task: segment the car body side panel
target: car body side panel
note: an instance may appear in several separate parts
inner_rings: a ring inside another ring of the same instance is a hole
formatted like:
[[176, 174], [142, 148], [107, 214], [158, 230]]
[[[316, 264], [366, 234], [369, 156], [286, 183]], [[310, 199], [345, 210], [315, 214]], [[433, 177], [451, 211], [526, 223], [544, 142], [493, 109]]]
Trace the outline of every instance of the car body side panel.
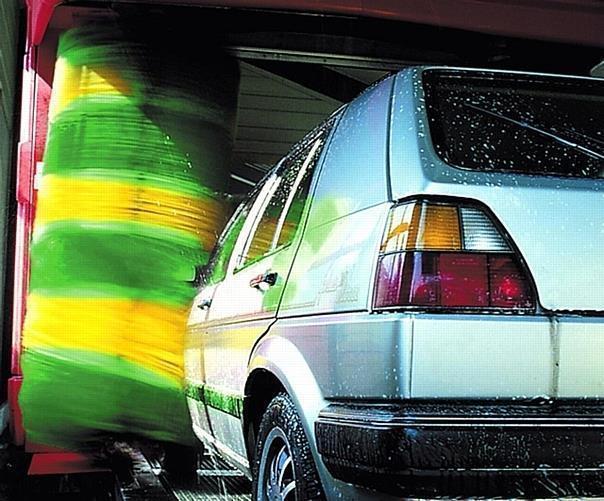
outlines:
[[204, 367], [205, 373], [205, 383], [221, 389], [222, 393], [243, 397], [245, 381], [250, 354], [256, 342], [268, 329], [274, 319], [260, 319], [255, 321], [218, 326], [206, 326], [203, 330]]
[[[274, 322], [277, 309], [294, 255], [295, 244], [286, 245], [238, 269], [237, 267], [250, 233], [256, 230], [248, 217], [235, 244], [224, 281], [215, 286], [205, 320], [192, 313], [189, 321], [202, 320], [197, 324], [188, 324], [187, 357], [196, 357], [195, 345], [199, 346], [201, 374], [188, 374], [190, 383], [197, 379], [203, 386], [202, 393], [212, 434], [218, 446], [236, 454], [239, 462], [246, 457], [243, 432], [237, 416], [232, 415], [244, 395], [245, 377], [250, 354], [257, 340], [268, 331], [270, 324]], [[252, 214], [265, 209], [263, 204], [271, 194], [269, 179], [266, 197], [260, 196], [254, 206]], [[276, 274], [276, 282], [270, 286], [267, 282], [257, 283], [258, 278], [270, 272]], [[203, 289], [193, 303], [198, 306], [200, 300], [208, 295], [208, 291]]]
[[[243, 400], [246, 373], [250, 353], [257, 339], [265, 333], [273, 319], [265, 318], [256, 320], [220, 326], [213, 324], [207, 325], [189, 326], [187, 347], [185, 353], [187, 365], [192, 368], [187, 370], [187, 384], [203, 388], [225, 399]], [[227, 412], [228, 408], [216, 408], [216, 403], [206, 405], [202, 400], [188, 398], [193, 424], [211, 434], [218, 444], [245, 459], [246, 454], [241, 454], [244, 441], [242, 427], [233, 424], [240, 420]], [[193, 371], [198, 356], [201, 361], [202, 374]]]
[[[324, 408], [327, 404], [313, 374], [312, 368], [308, 365], [308, 361], [292, 342], [285, 336], [287, 325], [281, 326], [278, 321], [271, 332], [262, 338], [254, 348], [250, 358], [248, 373], [248, 377], [257, 370], [267, 371], [274, 375], [282, 384], [287, 392], [292, 398], [298, 409], [302, 410], [301, 415], [307, 436], [311, 439], [314, 435], [314, 422], [320, 410]], [[311, 448], [315, 449], [315, 442], [311, 440]]]
[[[249, 356], [256, 341], [267, 332], [269, 327], [275, 320], [276, 307], [293, 254], [290, 246], [259, 261], [233, 274], [229, 274], [223, 282], [216, 286], [208, 313], [208, 321], [188, 326], [186, 356], [193, 359], [187, 363], [192, 368], [187, 370], [188, 383], [203, 384], [207, 391], [220, 396], [226, 401], [242, 399]], [[241, 456], [244, 441], [242, 428], [234, 423], [238, 420], [223, 409], [218, 409], [210, 405], [205, 405], [213, 435], [218, 444]], [[251, 279], [269, 270], [279, 274], [275, 287], [257, 288], [249, 286]], [[199, 352], [199, 366], [203, 373], [198, 373], [193, 367]], [[201, 291], [193, 304], [198, 304], [199, 299], [205, 295], [206, 291]]]
[[390, 100], [393, 81], [391, 77], [365, 92], [347, 107], [331, 135], [327, 148], [322, 154], [322, 161], [302, 240], [286, 285], [280, 308], [281, 316], [302, 315], [314, 313], [367, 310], [372, 291], [368, 287], [374, 272], [378, 247], [385, 223], [385, 218], [388, 208], [387, 151]]
[[[250, 354], [255, 344], [268, 330], [275, 316], [302, 232], [297, 230], [290, 241], [282, 244], [272, 251], [243, 262], [242, 255], [249, 255], [249, 246], [254, 244], [250, 236], [258, 233], [261, 245], [266, 245], [265, 239], [274, 237], [262, 232], [271, 231], [272, 225], [262, 226], [265, 221], [261, 218], [279, 186], [278, 170], [280, 163], [265, 179], [255, 195], [249, 213], [237, 235], [225, 268], [225, 275], [220, 283], [203, 287], [195, 298], [188, 322], [185, 354], [188, 401], [195, 431], [199, 438], [209, 443], [249, 471], [242, 426], [240, 422], [246, 375]], [[332, 134], [328, 123], [321, 126], [323, 133]], [[324, 149], [317, 160], [318, 167], [322, 162]], [[308, 204], [301, 217], [303, 222], [308, 210]], [[269, 274], [275, 281], [265, 279]], [[286, 208], [286, 200], [281, 200]]]
[[214, 437], [223, 444], [227, 445], [230, 450], [235, 453], [235, 457], [242, 458], [238, 461], [245, 464], [245, 459], [247, 455], [240, 418], [228, 414], [220, 410], [208, 406], [207, 409], [209, 420], [212, 424], [212, 429]]

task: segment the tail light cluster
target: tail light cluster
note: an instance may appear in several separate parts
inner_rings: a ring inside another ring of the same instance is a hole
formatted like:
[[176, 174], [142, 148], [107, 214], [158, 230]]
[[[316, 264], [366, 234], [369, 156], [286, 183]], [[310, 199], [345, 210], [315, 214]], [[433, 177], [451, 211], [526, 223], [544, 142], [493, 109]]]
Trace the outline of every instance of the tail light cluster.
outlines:
[[374, 298], [374, 308], [417, 307], [456, 309], [490, 309], [522, 311], [534, 308], [535, 302], [527, 273], [500, 232], [486, 213], [478, 207], [433, 201], [418, 200], [396, 205], [391, 210], [381, 246]]

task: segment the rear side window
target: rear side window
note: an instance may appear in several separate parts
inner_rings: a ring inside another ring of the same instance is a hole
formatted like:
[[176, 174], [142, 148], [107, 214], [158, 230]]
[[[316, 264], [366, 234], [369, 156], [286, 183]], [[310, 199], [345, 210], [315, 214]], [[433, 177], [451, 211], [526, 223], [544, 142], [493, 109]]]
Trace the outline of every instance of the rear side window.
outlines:
[[443, 160], [452, 165], [473, 170], [593, 178], [604, 178], [604, 95], [602, 82], [595, 80], [562, 78], [480, 72], [473, 73], [453, 70], [432, 70], [424, 73], [423, 78], [431, 136], [436, 151]]

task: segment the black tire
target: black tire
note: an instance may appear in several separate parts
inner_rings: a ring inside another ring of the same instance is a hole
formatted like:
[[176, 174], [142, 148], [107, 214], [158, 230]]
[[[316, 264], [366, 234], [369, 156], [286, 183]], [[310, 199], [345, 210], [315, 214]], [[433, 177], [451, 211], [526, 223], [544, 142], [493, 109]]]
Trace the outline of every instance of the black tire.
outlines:
[[253, 499], [257, 501], [305, 501], [325, 499], [322, 487], [303, 426], [294, 404], [288, 394], [280, 393], [271, 400], [261, 420], [257, 438], [253, 468]]

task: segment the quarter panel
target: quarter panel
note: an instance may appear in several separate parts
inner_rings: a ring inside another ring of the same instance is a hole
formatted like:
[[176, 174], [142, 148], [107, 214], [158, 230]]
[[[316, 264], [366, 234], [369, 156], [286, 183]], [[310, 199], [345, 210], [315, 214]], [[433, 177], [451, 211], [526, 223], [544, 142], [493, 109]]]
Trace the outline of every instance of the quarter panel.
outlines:
[[382, 202], [388, 199], [388, 160], [387, 153], [390, 101], [394, 78], [389, 78], [366, 91], [349, 104], [333, 133], [324, 156], [323, 162], [309, 215], [308, 227], [313, 227]]
[[385, 203], [315, 227], [306, 229], [286, 285], [279, 313], [281, 317], [286, 316], [361, 310], [367, 310], [372, 296], [372, 286], [379, 246], [384, 229], [389, 204]]
[[271, 331], [286, 339], [293, 345], [303, 358], [318, 385], [323, 396], [328, 399], [340, 398], [345, 399], [396, 399], [409, 397], [412, 336], [411, 316], [403, 315], [384, 315], [370, 314], [366, 312], [283, 319], [279, 319]]
[[[335, 479], [328, 473], [316, 448], [315, 431], [314, 425], [320, 410], [328, 405], [316, 381], [316, 375], [309, 364], [316, 352], [301, 353], [292, 341], [293, 337], [286, 334], [300, 331], [290, 331], [292, 319], [282, 323], [278, 321], [271, 329], [270, 333], [263, 337], [255, 348], [250, 360], [249, 374], [258, 369], [269, 371], [279, 379], [287, 392], [292, 398], [302, 419], [303, 424], [327, 498], [355, 501], [369, 501], [375, 499], [375, 493], [367, 490], [358, 488]], [[380, 495], [380, 499], [395, 499], [388, 496]]]

